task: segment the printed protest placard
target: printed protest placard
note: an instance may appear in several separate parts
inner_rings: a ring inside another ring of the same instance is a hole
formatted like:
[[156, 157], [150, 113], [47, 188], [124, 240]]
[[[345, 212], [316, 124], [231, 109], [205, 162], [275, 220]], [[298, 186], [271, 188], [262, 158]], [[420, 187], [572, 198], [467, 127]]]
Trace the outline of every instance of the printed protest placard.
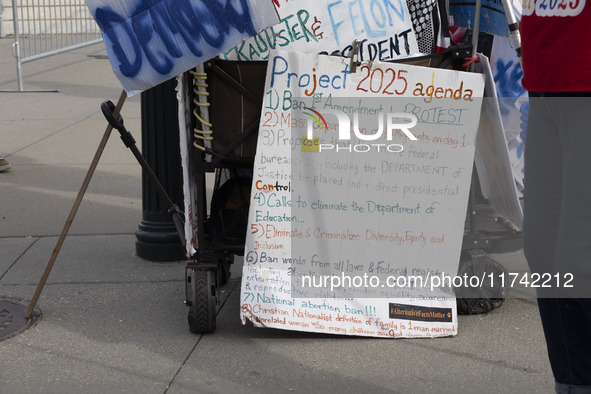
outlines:
[[232, 2], [216, 0], [163, 0], [159, 1], [137, 0], [85, 0], [101, 30], [109, 58], [114, 72], [129, 95], [133, 95], [165, 81], [230, 48], [245, 39], [253, 36], [265, 28], [277, 23], [278, 19], [271, 0], [243, 0]]
[[401, 0], [365, 1], [360, 0], [351, 2], [307, 0], [296, 1], [292, 0], [276, 0], [277, 10], [281, 19], [280, 23], [265, 30], [252, 38], [241, 43], [220, 55], [223, 58], [231, 60], [268, 60], [270, 51], [276, 49], [314, 53], [336, 53], [342, 56], [351, 57], [354, 40], [362, 40], [359, 55], [361, 60], [378, 60], [383, 61], [413, 56], [419, 53], [416, 39], [406, 2]]
[[399, 64], [374, 62], [360, 66], [356, 73], [351, 73], [348, 58], [275, 51], [269, 61], [254, 175], [241, 295], [241, 318], [257, 326], [340, 334], [394, 337], [428, 337], [454, 335], [457, 331], [456, 303], [451, 287], [461, 285], [454, 276], [458, 268], [474, 152], [474, 140], [478, 125], [483, 85], [483, 75]]

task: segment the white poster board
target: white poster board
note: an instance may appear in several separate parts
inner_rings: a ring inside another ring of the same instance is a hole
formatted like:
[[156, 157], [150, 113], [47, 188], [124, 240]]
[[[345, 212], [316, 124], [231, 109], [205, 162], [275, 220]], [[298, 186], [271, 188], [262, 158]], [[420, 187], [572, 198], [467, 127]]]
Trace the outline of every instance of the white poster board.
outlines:
[[474, 153], [474, 144], [484, 83], [482, 75], [396, 64], [374, 62], [362, 65], [354, 75], [350, 73], [349, 59], [337, 57], [277, 51], [270, 57], [256, 156], [241, 294], [241, 320], [262, 327], [352, 335], [398, 337], [433, 337], [457, 334], [456, 302], [449, 285], [458, 269]]
[[[189, 73], [185, 73], [177, 78], [177, 89], [179, 132], [179, 142], [183, 180], [184, 233], [185, 241], [185, 257], [190, 258], [195, 254], [198, 243], [197, 232], [198, 228], [197, 215], [197, 205], [199, 189], [199, 185], [196, 185], [196, 175], [197, 169], [196, 158], [194, 152], [195, 148], [193, 144], [193, 129], [191, 126], [191, 119], [192, 115], [190, 102], [191, 102], [190, 94], [192, 83], [189, 77]], [[198, 66], [199, 71], [202, 71], [202, 66]]]
[[231, 60], [267, 60], [271, 50], [282, 50], [332, 54], [348, 57], [352, 55], [352, 45], [354, 40], [362, 40], [359, 55], [361, 60], [377, 60], [384, 61], [416, 55], [419, 51], [409, 12], [405, 1], [399, 0], [369, 1], [358, 1], [350, 2], [318, 0], [276, 0], [275, 4], [281, 21], [277, 24], [221, 54], [221, 58]]

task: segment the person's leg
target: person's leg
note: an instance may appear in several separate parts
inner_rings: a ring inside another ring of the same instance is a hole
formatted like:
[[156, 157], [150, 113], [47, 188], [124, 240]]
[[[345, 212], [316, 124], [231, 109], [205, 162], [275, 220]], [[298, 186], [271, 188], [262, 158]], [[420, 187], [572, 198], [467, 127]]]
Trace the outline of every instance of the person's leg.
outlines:
[[[591, 240], [591, 154], [591, 97], [562, 97], [551, 99], [551, 108], [560, 127], [560, 137], [563, 154], [562, 179], [563, 179], [562, 200], [555, 254], [556, 276], [562, 280], [557, 288], [560, 299], [557, 299], [558, 311], [552, 311], [548, 318], [553, 319], [553, 324], [562, 326], [556, 334], [564, 336], [553, 339], [553, 352], [561, 354], [559, 359], [563, 365], [558, 369], [556, 377], [557, 391], [561, 393], [591, 393], [591, 297]], [[573, 288], [564, 288], [564, 282], [571, 274]]]
[[591, 298], [591, 97], [552, 97], [550, 101], [550, 108], [560, 128], [560, 140], [563, 154], [562, 175], [562, 199], [555, 255], [555, 264], [556, 272], [563, 281], [572, 275], [574, 280], [570, 283], [574, 288], [567, 288], [562, 285], [557, 288], [571, 298]]
[[[562, 150], [557, 126], [553, 122], [547, 109], [547, 99], [532, 94], [530, 98], [529, 115], [525, 148], [524, 167], [525, 165], [524, 191], [523, 250], [532, 273], [543, 274], [553, 272], [555, 247], [560, 216], [562, 181]], [[556, 338], [564, 336], [560, 325], [555, 324], [559, 309], [559, 300], [547, 298], [550, 294], [539, 294], [538, 305], [543, 328], [548, 348], [548, 355], [555, 379], [562, 375], [561, 368], [562, 361], [567, 358], [563, 346], [555, 346]]]
[[557, 126], [552, 119], [548, 110], [546, 98], [531, 96], [530, 102], [524, 162], [525, 169], [524, 186], [524, 209], [523, 236], [524, 252], [531, 272], [541, 274], [553, 271], [554, 263], [555, 247], [560, 217], [562, 186], [562, 149]]
[[[585, 150], [591, 148], [591, 134], [586, 130], [591, 121], [591, 107], [587, 108], [585, 103], [552, 98], [532, 98], [530, 105], [530, 117], [525, 159], [524, 244], [524, 250], [532, 272], [558, 274], [561, 279], [569, 272], [583, 280], [585, 268], [591, 261], [589, 245], [591, 238], [591, 209], [587, 206], [591, 200], [591, 174], [587, 169], [591, 168], [591, 158]], [[558, 288], [554, 279], [552, 291], [539, 292], [538, 304], [547, 344], [549, 358], [556, 382], [556, 390], [560, 393], [591, 393], [591, 323], [591, 299], [570, 298]]]
[[549, 358], [556, 384], [556, 392], [562, 394], [591, 394], [590, 360], [591, 356], [590, 352], [591, 308], [590, 299], [550, 298], [539, 298], [538, 303], [547, 344]]

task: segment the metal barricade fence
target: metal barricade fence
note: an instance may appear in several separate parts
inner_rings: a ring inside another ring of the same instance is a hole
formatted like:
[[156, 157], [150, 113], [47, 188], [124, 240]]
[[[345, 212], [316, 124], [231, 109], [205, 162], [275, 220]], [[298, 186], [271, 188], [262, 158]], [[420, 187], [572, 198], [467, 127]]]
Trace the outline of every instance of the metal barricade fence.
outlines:
[[14, 32], [14, 42], [12, 48], [13, 55], [16, 59], [18, 91], [23, 92], [22, 64], [75, 49], [94, 44], [102, 41], [100, 30], [83, 0], [12, 0], [12, 11]]

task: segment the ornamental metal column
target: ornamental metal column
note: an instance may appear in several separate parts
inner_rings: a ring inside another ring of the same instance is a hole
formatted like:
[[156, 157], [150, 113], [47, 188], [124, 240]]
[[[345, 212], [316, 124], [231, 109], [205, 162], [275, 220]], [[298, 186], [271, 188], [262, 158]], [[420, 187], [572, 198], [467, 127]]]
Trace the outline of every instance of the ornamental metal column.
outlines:
[[[141, 93], [141, 118], [142, 154], [145, 158], [174, 203], [183, 209], [182, 173], [180, 154], [178, 116], [178, 104], [176, 96], [176, 81], [174, 78]], [[142, 174], [142, 220], [136, 233], [136, 253], [139, 257], [153, 261], [179, 261], [185, 259], [184, 251], [171, 216], [168, 212], [168, 207], [150, 183], [147, 176]]]

